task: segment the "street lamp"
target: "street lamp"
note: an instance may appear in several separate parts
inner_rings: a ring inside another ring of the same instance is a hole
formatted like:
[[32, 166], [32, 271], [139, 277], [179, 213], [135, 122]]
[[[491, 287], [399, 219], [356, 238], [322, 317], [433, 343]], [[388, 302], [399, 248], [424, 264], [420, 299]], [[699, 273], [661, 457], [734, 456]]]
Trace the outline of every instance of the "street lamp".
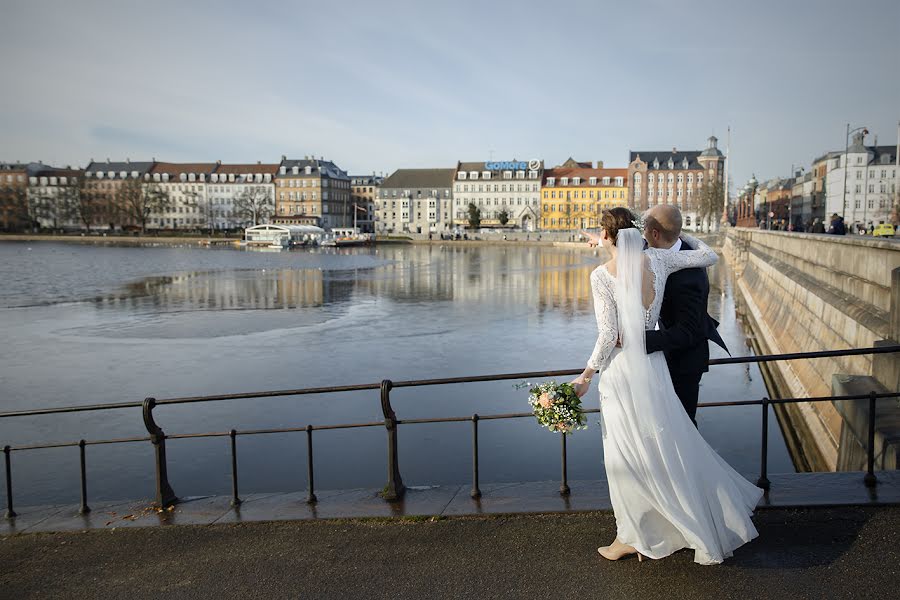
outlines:
[[852, 130], [850, 129], [850, 125], [848, 122], [845, 140], [844, 169], [843, 201], [843, 212], [842, 216], [846, 223], [847, 213], [847, 175], [849, 168], [849, 161], [848, 156], [850, 135], [859, 131], [863, 131], [863, 139], [868, 133], [867, 127], [858, 127]]

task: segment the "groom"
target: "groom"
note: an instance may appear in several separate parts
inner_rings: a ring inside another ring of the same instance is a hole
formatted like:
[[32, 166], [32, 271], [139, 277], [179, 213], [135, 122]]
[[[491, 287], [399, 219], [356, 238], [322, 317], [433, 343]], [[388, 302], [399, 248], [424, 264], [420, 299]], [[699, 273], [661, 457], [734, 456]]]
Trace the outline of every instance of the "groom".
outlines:
[[[659, 329], [646, 331], [646, 348], [648, 353], [663, 351], [666, 359], [676, 393], [695, 426], [700, 380], [704, 372], [708, 371], [709, 349], [707, 340], [711, 340], [727, 351], [726, 345], [716, 330], [718, 323], [706, 312], [710, 284], [705, 269], [691, 268], [676, 272], [668, 277], [665, 287], [659, 322]], [[650, 208], [644, 215], [644, 236], [649, 246], [674, 252], [690, 249], [681, 240], [682, 218], [679, 209], [670, 205], [659, 205]]]

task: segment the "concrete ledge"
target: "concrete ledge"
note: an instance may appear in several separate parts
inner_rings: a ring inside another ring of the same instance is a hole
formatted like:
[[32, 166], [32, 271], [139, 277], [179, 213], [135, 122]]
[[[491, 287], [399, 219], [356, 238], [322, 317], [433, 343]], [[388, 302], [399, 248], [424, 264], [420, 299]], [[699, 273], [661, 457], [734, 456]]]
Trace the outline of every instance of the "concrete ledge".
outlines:
[[[611, 510], [606, 480], [569, 482], [571, 493], [567, 497], [559, 494], [559, 482], [537, 482], [481, 485], [482, 496], [477, 500], [470, 497], [471, 486], [415, 486], [408, 489], [402, 502], [388, 503], [380, 498], [377, 490], [366, 489], [317, 491], [318, 502], [308, 505], [305, 492], [254, 494], [246, 496], [240, 506], [232, 507], [228, 496], [188, 498], [168, 511], [158, 511], [147, 501], [113, 502], [98, 503], [87, 516], [78, 514], [78, 505], [17, 508], [18, 516], [10, 520], [0, 518], [0, 536], [39, 532], [187, 525], [201, 525], [269, 521], [315, 520], [342, 518], [408, 518], [530, 513], [573, 513]], [[771, 474], [771, 488], [760, 502], [760, 509], [826, 506], [871, 506], [900, 505], [900, 471], [877, 472], [878, 485], [871, 489], [864, 486], [862, 472]]]

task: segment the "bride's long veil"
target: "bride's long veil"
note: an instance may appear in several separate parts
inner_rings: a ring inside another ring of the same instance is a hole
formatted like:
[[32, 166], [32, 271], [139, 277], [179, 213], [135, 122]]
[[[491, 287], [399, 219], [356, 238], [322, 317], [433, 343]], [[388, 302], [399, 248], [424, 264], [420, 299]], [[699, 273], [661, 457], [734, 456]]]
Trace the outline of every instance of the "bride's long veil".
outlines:
[[655, 374], [652, 370], [646, 350], [645, 331], [645, 312], [642, 296], [642, 281], [644, 273], [643, 237], [637, 228], [619, 229], [616, 244], [617, 251], [616, 264], [616, 303], [620, 337], [625, 361], [625, 370], [630, 380], [628, 394], [636, 423], [642, 436], [654, 435], [661, 430], [663, 417], [660, 413], [660, 406], [652, 401], [659, 392]]

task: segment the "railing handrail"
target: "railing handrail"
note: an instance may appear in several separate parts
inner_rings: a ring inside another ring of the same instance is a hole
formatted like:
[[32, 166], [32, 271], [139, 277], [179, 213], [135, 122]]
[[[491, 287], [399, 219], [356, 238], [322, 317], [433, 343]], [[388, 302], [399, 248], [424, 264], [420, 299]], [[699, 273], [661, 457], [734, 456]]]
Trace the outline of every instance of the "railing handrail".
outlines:
[[[14, 448], [9, 445], [3, 446], [7, 505], [6, 518], [14, 518], [11, 455], [13, 451], [52, 448], [78, 447], [80, 456], [81, 514], [91, 511], [87, 503], [86, 447], [92, 445], [150, 441], [154, 447], [156, 475], [156, 502], [161, 506], [170, 506], [178, 501], [167, 476], [166, 440], [214, 437], [230, 437], [233, 494], [232, 504], [236, 506], [242, 502], [238, 494], [237, 455], [237, 436], [305, 431], [307, 439], [307, 502], [315, 503], [312, 433], [316, 430], [381, 426], [382, 422], [328, 425], [254, 430], [166, 435], [154, 419], [153, 409], [161, 404], [176, 404], [236, 399], [270, 397], [379, 389], [388, 441], [388, 482], [382, 494], [386, 500], [397, 500], [406, 490], [398, 467], [397, 426], [426, 423], [471, 421], [473, 445], [473, 498], [479, 498], [478, 424], [480, 420], [529, 417], [531, 413], [515, 413], [465, 417], [445, 417], [429, 419], [398, 419], [390, 403], [390, 392], [393, 388], [522, 379], [579, 374], [581, 370], [560, 370], [393, 382], [386, 379], [377, 384], [369, 384], [165, 399], [145, 398], [142, 403], [133, 402], [52, 408], [0, 413], [0, 417], [26, 416], [142, 407], [143, 420], [149, 436], [100, 440], [27, 445]], [[766, 490], [771, 486], [767, 476], [768, 456], [768, 405], [804, 402], [868, 400], [867, 467], [864, 483], [870, 488], [878, 484], [874, 471], [876, 402], [878, 398], [900, 397], [900, 393], [893, 392], [881, 393], [871, 390], [866, 394], [797, 398], [769, 399], [700, 403], [697, 407], [756, 405], [762, 406], [761, 470], [757, 485]], [[709, 361], [709, 365], [746, 363], [796, 359], [900, 352], [900, 344], [867, 348], [718, 359]], [[566, 434], [561, 432], [562, 470], [561, 494], [568, 495], [570, 491], [567, 481], [567, 449]], [[586, 413], [597, 413], [601, 409], [586, 409]]]
[[[231, 400], [264, 398], [371, 390], [380, 389], [382, 384], [378, 383], [249, 392], [201, 396], [179, 397], [155, 400], [156, 406]], [[760, 363], [776, 361], [892, 353], [900, 352], [900, 344], [862, 348], [722, 358], [709, 360], [708, 365], [713, 366], [731, 364]], [[500, 381], [504, 380], [575, 375], [580, 374], [584, 369], [568, 369], [552, 371], [538, 371], [518, 373], [510, 373], [431, 379], [392, 381], [392, 388]], [[143, 402], [128, 402], [86, 405], [77, 405], [17, 411], [0, 412], [0, 418], [108, 410], [128, 408], [142, 408]]]

